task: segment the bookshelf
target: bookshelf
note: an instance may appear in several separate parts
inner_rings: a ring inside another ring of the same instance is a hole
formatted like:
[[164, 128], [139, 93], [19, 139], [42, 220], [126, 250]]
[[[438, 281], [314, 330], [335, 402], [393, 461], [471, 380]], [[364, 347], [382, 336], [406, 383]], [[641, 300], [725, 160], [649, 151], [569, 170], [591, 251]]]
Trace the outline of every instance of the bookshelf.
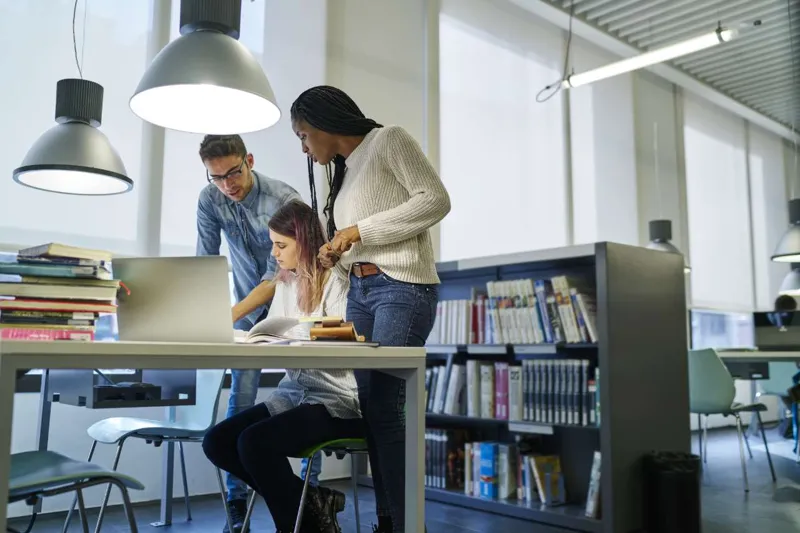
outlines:
[[[430, 431], [451, 429], [475, 432], [471, 441], [493, 441], [511, 443], [530, 438], [543, 454], [559, 456], [567, 503], [559, 506], [543, 506], [538, 500], [485, 498], [465, 494], [464, 490], [426, 487], [426, 499], [527, 520], [546, 531], [579, 531], [603, 533], [639, 530], [643, 525], [642, 506], [643, 480], [640, 459], [651, 450], [690, 451], [688, 391], [686, 307], [682, 256], [609, 242], [604, 242], [517, 254], [437, 264], [440, 280], [440, 301], [473, 299], [477, 290], [487, 290], [487, 282], [551, 279], [558, 276], [590, 281], [594, 305], [593, 318], [597, 342], [521, 343], [433, 343], [427, 347], [429, 366], [463, 364], [471, 360], [517, 365], [540, 364], [568, 365], [567, 360], [590, 361], [590, 367], [599, 369], [600, 379], [597, 396], [602, 414], [597, 425], [549, 423], [427, 412], [426, 425]], [[596, 519], [584, 516], [594, 451], [602, 453], [599, 488], [601, 512]], [[359, 466], [359, 483], [371, 485], [365, 460]]]

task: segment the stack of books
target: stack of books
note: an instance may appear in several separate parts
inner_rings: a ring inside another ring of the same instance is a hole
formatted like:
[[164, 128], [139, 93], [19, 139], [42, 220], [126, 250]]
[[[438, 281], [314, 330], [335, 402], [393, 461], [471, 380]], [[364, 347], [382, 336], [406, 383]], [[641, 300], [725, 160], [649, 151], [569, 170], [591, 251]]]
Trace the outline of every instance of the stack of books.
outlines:
[[109, 252], [50, 243], [40, 246], [19, 250], [15, 261], [0, 261], [0, 339], [27, 340], [94, 340], [96, 320], [100, 314], [116, 313], [116, 299], [120, 281], [112, 279], [110, 267], [111, 256]]

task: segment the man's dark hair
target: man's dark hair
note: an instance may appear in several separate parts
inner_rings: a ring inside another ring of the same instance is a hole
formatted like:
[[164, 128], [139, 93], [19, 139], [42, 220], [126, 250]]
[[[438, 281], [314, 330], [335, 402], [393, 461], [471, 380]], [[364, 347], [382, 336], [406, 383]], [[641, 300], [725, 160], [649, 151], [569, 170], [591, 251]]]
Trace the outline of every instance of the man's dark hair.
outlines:
[[233, 155], [241, 156], [243, 159], [247, 154], [247, 150], [243, 141], [239, 135], [206, 135], [200, 145], [199, 154], [202, 161], [210, 160]]
[[[366, 117], [353, 100], [341, 90], [330, 86], [315, 86], [301, 93], [292, 105], [290, 113], [293, 121], [302, 120], [311, 126], [326, 133], [347, 136], [358, 136], [367, 135], [372, 129], [384, 127], [375, 121]], [[334, 204], [343, 183], [345, 172], [345, 158], [338, 153], [326, 168], [329, 192], [325, 207], [323, 211], [327, 219], [327, 231], [329, 239], [333, 238], [336, 228], [333, 212]], [[308, 168], [312, 199], [312, 207], [316, 213], [316, 193], [314, 183], [313, 164], [309, 158]]]

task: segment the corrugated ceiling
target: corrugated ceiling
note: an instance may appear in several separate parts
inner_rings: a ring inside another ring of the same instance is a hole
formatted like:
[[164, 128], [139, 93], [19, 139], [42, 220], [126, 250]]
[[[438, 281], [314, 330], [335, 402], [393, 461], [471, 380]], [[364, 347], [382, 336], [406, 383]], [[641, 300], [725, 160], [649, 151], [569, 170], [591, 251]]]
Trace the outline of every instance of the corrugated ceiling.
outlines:
[[624, 42], [645, 51], [671, 44], [715, 30], [718, 24], [729, 27], [761, 20], [761, 27], [727, 43], [674, 60], [671, 64], [726, 95], [788, 127], [800, 128], [800, 55], [792, 62], [792, 52], [800, 54], [800, 0], [547, 0], [566, 13], [573, 12], [575, 17]]

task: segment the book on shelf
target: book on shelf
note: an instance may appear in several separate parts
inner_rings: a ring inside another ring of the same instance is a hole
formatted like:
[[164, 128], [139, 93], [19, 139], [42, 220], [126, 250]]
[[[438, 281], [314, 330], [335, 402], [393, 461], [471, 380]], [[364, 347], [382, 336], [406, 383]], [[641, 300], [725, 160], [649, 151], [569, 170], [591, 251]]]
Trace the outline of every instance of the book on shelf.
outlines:
[[595, 426], [599, 424], [599, 392], [595, 382], [600, 373], [589, 359], [560, 359], [526, 360], [516, 363], [470, 359], [464, 364], [452, 363], [429, 366], [426, 370], [426, 411], [435, 414], [548, 424], [584, 426]]
[[538, 452], [529, 445], [494, 441], [474, 440], [466, 430], [427, 428], [425, 434], [425, 483], [427, 487], [463, 493], [467, 496], [497, 501], [519, 502], [536, 505], [557, 506], [568, 502], [560, 456]]
[[472, 289], [471, 299], [443, 300], [438, 303], [435, 322], [427, 344], [494, 344], [597, 343], [595, 288], [581, 277], [556, 276], [549, 279], [531, 279], [492, 281], [486, 282], [486, 290]]
[[111, 253], [51, 243], [44, 245], [20, 250], [14, 261], [0, 261], [0, 338], [10, 340], [74, 340], [85, 341], [94, 339], [96, 321], [100, 314], [116, 314], [116, 298], [121, 282], [112, 278], [108, 264], [111, 259]]

